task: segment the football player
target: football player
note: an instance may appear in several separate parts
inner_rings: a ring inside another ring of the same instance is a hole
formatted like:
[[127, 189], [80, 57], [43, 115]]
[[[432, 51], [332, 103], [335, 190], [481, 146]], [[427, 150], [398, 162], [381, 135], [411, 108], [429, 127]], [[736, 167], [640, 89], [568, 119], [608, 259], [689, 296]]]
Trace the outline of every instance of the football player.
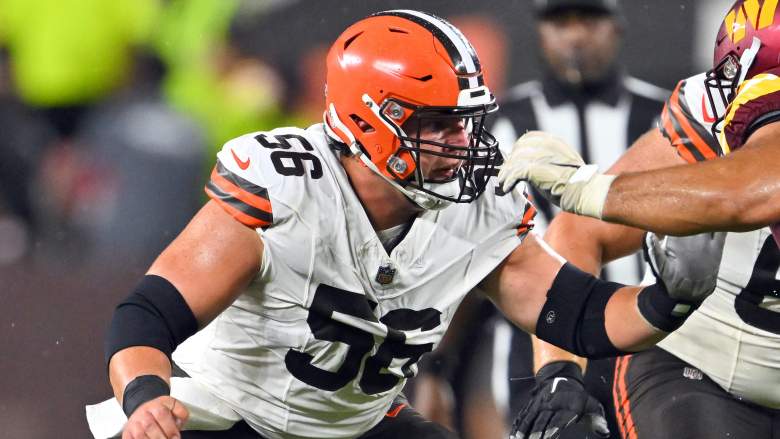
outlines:
[[[612, 356], [651, 345], [679, 326], [693, 307], [712, 291], [706, 284], [694, 294], [656, 284], [642, 288], [605, 282], [572, 267], [530, 232], [534, 210], [519, 187], [501, 191], [496, 180], [497, 141], [484, 129], [485, 118], [496, 109], [495, 98], [484, 84], [480, 63], [471, 45], [453, 25], [430, 14], [408, 10], [379, 12], [349, 27], [332, 45], [328, 57], [325, 122], [305, 129], [287, 128], [249, 134], [225, 143], [206, 188], [211, 199], [167, 249], [163, 251], [132, 293], [116, 307], [106, 343], [109, 376], [116, 398], [88, 409], [91, 430], [98, 438], [121, 434], [124, 439], [189, 437], [342, 438], [445, 438], [453, 434], [416, 414], [400, 393], [405, 381], [416, 373], [418, 360], [438, 344], [464, 294], [479, 285], [515, 324], [582, 356]], [[174, 365], [184, 371], [182, 378], [171, 378]]]
[[[714, 68], [704, 76], [690, 79], [705, 92], [700, 101], [688, 102], [664, 122], [665, 129], [689, 136], [688, 145], [681, 145], [680, 154], [688, 162], [701, 161], [705, 163], [687, 167], [668, 167], [650, 172], [630, 172], [618, 176], [598, 173], [594, 166], [584, 164], [577, 154], [559, 140], [540, 132], [529, 132], [518, 140], [507, 165], [503, 166], [499, 179], [509, 185], [518, 180], [528, 180], [565, 211], [669, 234], [679, 235], [718, 230], [740, 231], [751, 230], [780, 221], [780, 179], [776, 178], [776, 166], [780, 161], [780, 151], [776, 140], [780, 134], [780, 100], [776, 97], [780, 92], [780, 34], [776, 31], [777, 0], [736, 2], [724, 20], [717, 35]], [[713, 148], [696, 149], [707, 132], [685, 120], [690, 114], [698, 114], [711, 127], [718, 144]], [[686, 101], [685, 91], [675, 99]], [[681, 135], [674, 135], [673, 141], [679, 144]], [[707, 160], [720, 155], [726, 156], [717, 160]]]
[[[753, 228], [779, 219], [771, 212], [775, 206], [760, 207], [758, 212], [734, 213], [761, 198], [769, 202], [779, 183], [772, 168], [779, 151], [776, 134], [780, 103], [780, 79], [775, 75], [780, 67], [780, 12], [775, 1], [737, 1], [730, 9], [717, 36], [714, 69], [680, 82], [664, 108], [660, 128], [647, 133], [607, 173], [620, 174], [608, 195], [603, 217], [609, 220], [613, 199], [621, 199], [621, 180], [637, 182], [653, 176], [653, 185], [672, 199], [655, 201], [636, 199], [628, 223], [678, 233], [724, 228], [735, 230]], [[768, 226], [749, 232], [727, 234], [715, 292], [680, 329], [651, 350], [618, 359], [614, 384], [615, 408], [623, 438], [685, 437], [778, 438], [780, 395], [771, 383], [780, 382], [780, 319], [778, 304], [780, 253]], [[526, 438], [535, 433], [547, 438], [547, 432], [565, 427], [563, 423], [546, 422], [551, 413], [566, 413], [565, 420], [598, 414], [581, 385], [581, 369], [571, 357], [550, 347], [536, 347], [542, 351], [534, 403], [521, 412], [515, 425], [515, 437]], [[643, 231], [564, 213], [554, 221], [544, 238], [563, 256], [588, 272], [598, 273], [600, 266], [617, 255], [640, 247]], [[697, 264], [708, 256], [668, 245], [663, 252], [677, 255], [667, 261], [678, 266]], [[702, 164], [655, 171], [650, 169], [709, 160], [737, 149], [733, 154]], [[552, 381], [565, 379], [567, 384], [550, 393]], [[647, 186], [634, 197], [652, 196], [656, 191]], [[670, 211], [647, 211], [651, 204]], [[728, 186], [726, 197], [720, 201], [718, 192]], [[570, 230], [577, 230], [576, 239], [572, 239]], [[647, 213], [642, 222], [633, 220]]]

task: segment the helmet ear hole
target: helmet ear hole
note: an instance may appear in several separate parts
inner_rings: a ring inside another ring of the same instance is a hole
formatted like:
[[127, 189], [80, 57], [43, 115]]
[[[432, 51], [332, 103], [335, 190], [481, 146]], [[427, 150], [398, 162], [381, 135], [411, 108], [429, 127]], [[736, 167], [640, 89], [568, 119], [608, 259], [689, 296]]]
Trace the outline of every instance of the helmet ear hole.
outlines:
[[356, 114], [352, 114], [349, 116], [362, 132], [365, 133], [374, 132], [375, 128], [370, 124]]

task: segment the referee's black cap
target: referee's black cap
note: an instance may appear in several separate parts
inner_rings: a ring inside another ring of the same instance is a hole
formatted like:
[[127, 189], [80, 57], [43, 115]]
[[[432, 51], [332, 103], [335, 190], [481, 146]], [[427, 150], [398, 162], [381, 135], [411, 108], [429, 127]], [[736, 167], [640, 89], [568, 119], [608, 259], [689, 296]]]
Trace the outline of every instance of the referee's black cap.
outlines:
[[620, 15], [620, 6], [618, 0], [534, 0], [535, 11], [538, 17], [544, 18], [567, 12], [570, 10], [578, 10], [617, 16]]

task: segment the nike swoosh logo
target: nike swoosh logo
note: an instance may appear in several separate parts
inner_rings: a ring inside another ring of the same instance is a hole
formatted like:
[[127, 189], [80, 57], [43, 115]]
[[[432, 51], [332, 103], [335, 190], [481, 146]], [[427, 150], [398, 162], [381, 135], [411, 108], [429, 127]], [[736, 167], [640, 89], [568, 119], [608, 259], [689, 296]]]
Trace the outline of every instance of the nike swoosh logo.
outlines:
[[554, 393], [556, 390], [558, 383], [562, 381], [566, 381], [569, 379], [561, 377], [555, 377], [552, 386], [551, 393]]
[[705, 102], [705, 97], [703, 94], [702, 97], [701, 103], [702, 109], [702, 113], [704, 121], [708, 123], [713, 123], [717, 120], [716, 119], [715, 117], [709, 115]]
[[244, 161], [241, 160], [236, 154], [232, 148], [231, 152], [234, 159], [237, 164], [241, 170], [245, 170], [249, 167], [251, 158], [248, 158]]

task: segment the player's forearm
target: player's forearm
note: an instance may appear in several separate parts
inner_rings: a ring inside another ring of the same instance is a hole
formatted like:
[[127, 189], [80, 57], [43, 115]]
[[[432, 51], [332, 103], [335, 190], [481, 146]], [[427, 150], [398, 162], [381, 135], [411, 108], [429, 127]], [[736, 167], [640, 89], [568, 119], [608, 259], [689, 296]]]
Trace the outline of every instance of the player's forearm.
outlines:
[[603, 219], [626, 224], [664, 234], [683, 235], [712, 231], [747, 231], [780, 221], [780, 180], [776, 176], [776, 168], [780, 161], [780, 148], [759, 142], [756, 146], [740, 150], [720, 159], [691, 166], [681, 166], [648, 172], [624, 174], [617, 177], [610, 188], [603, 211]]
[[683, 308], [678, 300], [671, 297], [663, 285], [655, 284], [645, 287], [627, 286], [598, 279], [568, 263], [560, 269], [546, 295], [546, 300], [537, 315], [535, 334], [541, 339], [577, 355], [589, 358], [605, 358], [643, 349], [660, 340], [665, 334], [678, 328], [689, 314], [684, 313], [690, 306]]
[[[578, 312], [573, 313], [564, 302], [573, 302], [577, 300], [572, 292], [556, 291], [554, 286], [542, 312], [536, 332], [542, 338], [565, 349], [543, 351], [555, 357], [544, 359], [535, 357], [535, 361], [546, 363], [554, 361], [573, 361], [582, 364], [575, 355], [571, 354], [566, 350], [592, 358], [601, 358], [618, 355], [622, 352], [633, 352], [645, 349], [657, 343], [684, 321], [684, 317], [671, 319], [674, 326], [669, 328], [670, 319], [663, 317], [671, 299], [663, 298], [658, 303], [658, 294], [664, 294], [664, 290], [657, 285], [645, 287], [615, 285], [616, 291], [611, 292], [605, 283], [591, 284], [591, 291], [585, 291], [590, 297]], [[640, 306], [640, 293], [644, 295], [644, 306]], [[570, 324], [571, 319], [578, 320], [574, 325]], [[661, 330], [655, 327], [668, 328]]]
[[[641, 239], [643, 232], [641, 230], [566, 213], [560, 213], [554, 220], [546, 231], [544, 239], [551, 247], [570, 262], [582, 270], [596, 276], [601, 272], [602, 264], [617, 258], [632, 253], [641, 247]], [[535, 371], [547, 364], [556, 361], [572, 361], [578, 363], [583, 370], [588, 360], [577, 356], [534, 337], [533, 342]]]
[[606, 307], [604, 318], [604, 322], [607, 334], [612, 344], [617, 348], [623, 351], [632, 352], [643, 350], [655, 344], [668, 334], [659, 330], [650, 325], [640, 311], [637, 299], [642, 288], [630, 286], [622, 288], [613, 294]]
[[[769, 193], [752, 191], [748, 194], [739, 194], [730, 187], [725, 186], [714, 178], [691, 182], [683, 172], [665, 172], [652, 178], [649, 174], [624, 175], [618, 178], [608, 196], [603, 215], [605, 220], [638, 227], [661, 234], [676, 235], [686, 235], [714, 231], [749, 231], [780, 220], [780, 207], [776, 203], [774, 209], [768, 209], [772, 199], [780, 198]], [[663, 186], [656, 185], [650, 181], [655, 178], [659, 178], [668, 183]], [[780, 185], [772, 189], [780, 196]]]
[[134, 346], [122, 350], [113, 355], [109, 364], [109, 378], [114, 394], [121, 405], [123, 401], [123, 394], [127, 384], [137, 377], [144, 375], [155, 375], [163, 378], [166, 382], [170, 383], [171, 371], [171, 364], [167, 356], [162, 352], [154, 348], [143, 346]]
[[568, 361], [573, 362], [579, 365], [582, 371], [585, 370], [587, 363], [587, 359], [578, 356], [544, 341], [539, 339], [534, 335], [532, 335], [532, 344], [534, 364], [534, 373], [538, 372], [541, 368], [550, 363], [560, 361]]
[[[614, 350], [613, 355], [623, 352], [633, 352], [645, 349], [655, 344], [668, 334], [658, 329], [648, 322], [648, 318], [655, 317], [656, 313], [643, 315], [638, 304], [638, 297], [642, 287], [624, 286], [613, 293], [602, 307], [594, 306], [586, 306], [585, 319], [577, 325], [580, 331], [585, 331], [575, 337], [579, 340], [575, 346], [563, 348], [566, 344], [557, 343], [561, 348], [535, 337], [533, 341], [534, 357], [534, 370], [537, 371], [545, 365], [557, 361], [569, 361], [577, 363], [584, 370], [588, 360], [566, 350], [567, 349], [591, 357], [604, 357], [607, 351]], [[566, 316], [553, 314], [548, 311], [542, 316], [550, 323], [549, 319], [566, 318]], [[587, 347], [589, 341], [601, 345], [601, 348]], [[600, 341], [594, 335], [599, 333], [607, 339]], [[553, 342], [558, 338], [558, 334], [550, 338], [544, 338]], [[599, 313], [604, 314], [600, 324], [599, 319], [595, 316]], [[599, 295], [598, 290], [590, 293]], [[548, 333], [541, 337], [550, 337]], [[649, 312], [646, 305], [645, 313]], [[654, 285], [648, 288], [658, 288]], [[583, 290], [582, 294], [589, 293]], [[648, 308], [653, 308], [652, 303]]]
[[[556, 251], [570, 262], [586, 272], [597, 275], [601, 268], [602, 246], [594, 239], [594, 235], [587, 233], [581, 233], [578, 227], [583, 226], [587, 227], [591, 221], [596, 222], [598, 221], [565, 213], [560, 213], [552, 222], [545, 233], [544, 240]], [[535, 373], [547, 364], [559, 361], [568, 361], [577, 363], [584, 372], [588, 360], [578, 356], [532, 335], [532, 344]], [[574, 238], [572, 230], [578, 230]]]
[[736, 201], [729, 198], [731, 191], [714, 178], [691, 179], [689, 175], [693, 167], [681, 167], [652, 173], [623, 174], [614, 181], [607, 197], [602, 216], [605, 220], [633, 226], [663, 234], [682, 235], [718, 230], [748, 230], [750, 226], [739, 221], [739, 212], [736, 206]]

